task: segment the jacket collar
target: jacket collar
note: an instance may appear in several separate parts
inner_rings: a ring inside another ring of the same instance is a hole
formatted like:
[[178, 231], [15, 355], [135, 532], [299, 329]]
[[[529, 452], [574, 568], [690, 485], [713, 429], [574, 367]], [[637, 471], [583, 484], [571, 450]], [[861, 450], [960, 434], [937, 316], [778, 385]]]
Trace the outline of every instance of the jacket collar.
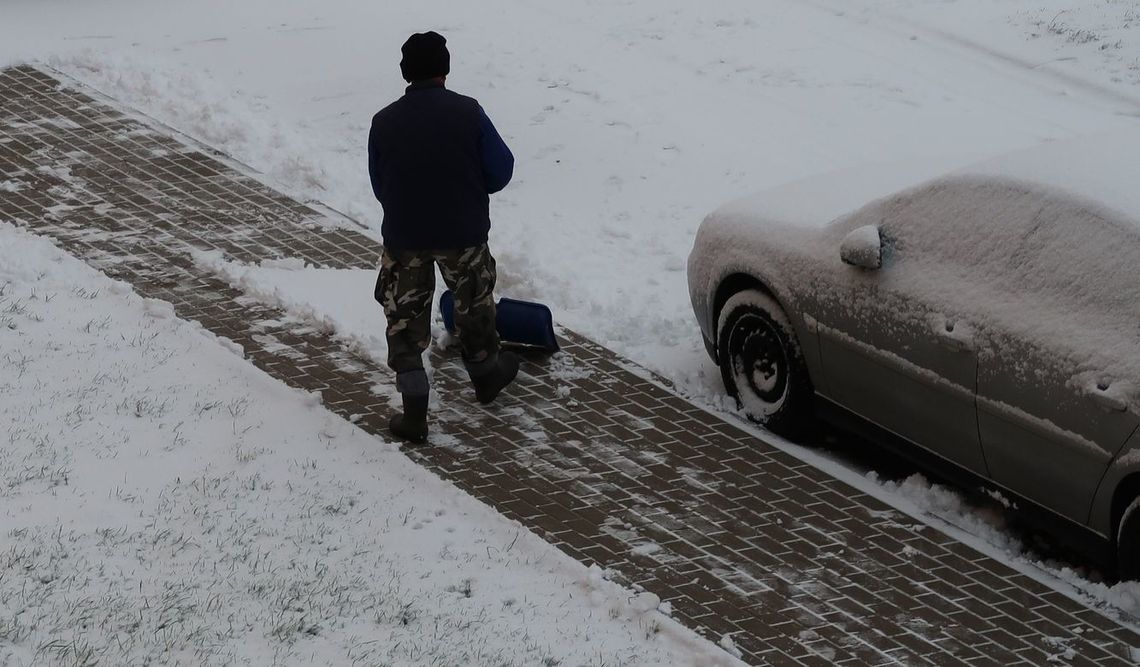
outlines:
[[440, 88], [444, 88], [444, 83], [436, 79], [426, 79], [424, 80], [414, 81], [407, 87], [405, 92], [409, 93], [421, 90]]

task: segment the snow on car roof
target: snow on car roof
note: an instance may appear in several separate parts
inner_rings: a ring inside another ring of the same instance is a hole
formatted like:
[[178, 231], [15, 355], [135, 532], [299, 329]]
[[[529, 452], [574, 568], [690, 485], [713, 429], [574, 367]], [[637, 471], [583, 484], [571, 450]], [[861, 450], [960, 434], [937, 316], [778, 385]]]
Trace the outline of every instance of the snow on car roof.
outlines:
[[1140, 169], [1135, 165], [1140, 157], [1140, 131], [1118, 131], [1050, 142], [1031, 148], [1005, 155], [961, 169], [957, 174], [1008, 178], [1037, 184], [1085, 199], [1112, 210], [1135, 223], [1140, 224]]

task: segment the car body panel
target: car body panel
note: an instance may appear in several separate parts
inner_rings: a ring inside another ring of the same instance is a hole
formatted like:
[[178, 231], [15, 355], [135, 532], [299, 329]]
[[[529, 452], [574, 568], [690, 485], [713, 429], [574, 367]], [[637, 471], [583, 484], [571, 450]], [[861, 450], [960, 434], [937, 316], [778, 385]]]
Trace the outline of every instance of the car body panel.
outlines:
[[[987, 354], [980, 364], [978, 408], [979, 428], [992, 480], [1019, 494], [1033, 499], [1061, 515], [1076, 521], [1086, 522], [1093, 496], [1110, 463], [1140, 422], [1131, 411], [1108, 410], [1085, 393], [1096, 391], [1095, 385], [1086, 389], [1072, 386], [1072, 379], [1079, 374], [1079, 369], [1065, 359], [1058, 359], [1053, 351], [1015, 339], [995, 336], [991, 342], [1003, 354]], [[1033, 369], [1031, 373], [1021, 373], [1021, 369]]]
[[1110, 539], [1115, 537], [1112, 533], [1114, 526], [1113, 505], [1117, 491], [1128, 479], [1140, 479], [1140, 428], [1137, 428], [1110, 464], [1098, 487], [1086, 522], [1089, 528], [1098, 534]]
[[834, 329], [821, 323], [819, 344], [827, 396], [868, 420], [978, 474], [985, 474], [986, 468], [979, 440], [973, 382], [976, 375], [976, 360], [972, 352], [947, 349], [924, 335], [928, 331], [907, 332], [890, 339], [872, 335], [856, 322], [839, 322], [846, 330]]
[[[1031, 154], [993, 161], [877, 199], [827, 220], [808, 221], [812, 212], [834, 213], [838, 198], [788, 214], [816, 185], [785, 188], [769, 208], [762, 195], [725, 206], [703, 222], [690, 257], [690, 292], [702, 335], [715, 360], [717, 292], [727, 279], [748, 276], [776, 297], [794, 324], [816, 393], [846, 412], [1045, 510], [1110, 538], [1115, 486], [1130, 475], [1140, 476], [1140, 322], [1136, 316], [1140, 293], [1140, 199], [1130, 192], [1107, 195], [1108, 208], [1089, 197], [1128, 182], [1117, 173], [1098, 183], [1082, 174], [1077, 193], [1059, 188], [1063, 165], [1052, 170], [1042, 184], [1011, 177], [1008, 165], [1035, 165]], [[839, 249], [847, 233], [870, 224], [878, 227], [884, 242], [880, 269], [859, 269], [840, 262]], [[1096, 161], [1086, 156], [1073, 162], [1087, 167]]]
[[[1011, 268], [1007, 278], [1024, 290], [1018, 295], [1017, 322], [994, 318], [979, 368], [978, 393], [979, 429], [994, 481], [1074, 521], [1087, 521], [1092, 499], [1111, 462], [1140, 423], [1135, 410], [1128, 410], [1129, 388], [1136, 381], [1128, 367], [1137, 351], [1138, 309], [1127, 295], [1140, 293], [1140, 246], [1138, 233], [1110, 213], [1091, 209], [1089, 204], [1051, 193], [1045, 195], [1008, 261]], [[1080, 221], [1082, 233], [1077, 244], [1071, 234], [1075, 219]], [[1028, 328], [1051, 333], [1048, 337], [1025, 335]]]

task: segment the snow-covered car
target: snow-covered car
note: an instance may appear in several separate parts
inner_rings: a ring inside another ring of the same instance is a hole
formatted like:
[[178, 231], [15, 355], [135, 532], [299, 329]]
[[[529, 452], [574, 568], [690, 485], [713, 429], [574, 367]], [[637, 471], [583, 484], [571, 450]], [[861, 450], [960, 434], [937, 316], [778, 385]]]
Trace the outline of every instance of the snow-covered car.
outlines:
[[871, 171], [798, 183], [729, 204], [705, 218], [689, 260], [689, 292], [709, 352], [720, 367], [725, 387], [748, 417], [783, 435], [794, 435], [814, 416], [860, 431], [964, 482], [998, 490], [1071, 546], [1116, 562], [1121, 577], [1140, 576], [1140, 205], [1140, 186], [1132, 160], [1140, 153], [1140, 136], [1113, 135], [1057, 142], [952, 171], [926, 181], [918, 169]]

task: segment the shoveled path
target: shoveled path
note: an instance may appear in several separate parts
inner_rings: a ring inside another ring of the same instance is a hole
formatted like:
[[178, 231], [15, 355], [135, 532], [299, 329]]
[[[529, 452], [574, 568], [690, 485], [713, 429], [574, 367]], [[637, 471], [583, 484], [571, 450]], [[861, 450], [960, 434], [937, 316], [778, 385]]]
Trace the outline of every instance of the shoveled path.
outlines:
[[[474, 403], [457, 358], [435, 354], [437, 389], [448, 398], [434, 416], [432, 446], [404, 449], [409, 456], [526, 526], [575, 558], [609, 568], [617, 579], [661, 595], [677, 618], [717, 642], [727, 634], [748, 662], [756, 664], [1132, 664], [1140, 634], [930, 527], [921, 524], [679, 397], [645, 371], [571, 332], [563, 332], [563, 353], [526, 360], [519, 381], [492, 407]], [[129, 282], [143, 296], [170, 301], [178, 314], [240, 344], [251, 363], [292, 386], [320, 392], [325, 406], [383, 438], [390, 402], [371, 388], [392, 383], [384, 366], [343, 347], [328, 334], [243, 294], [190, 260], [191, 249], [220, 250], [231, 260], [254, 262], [269, 258], [296, 258], [328, 268], [373, 268], [380, 252], [379, 244], [345, 219], [274, 192], [234, 163], [45, 70], [22, 67], [0, 70], [0, 219], [49, 237], [110, 276]]]

